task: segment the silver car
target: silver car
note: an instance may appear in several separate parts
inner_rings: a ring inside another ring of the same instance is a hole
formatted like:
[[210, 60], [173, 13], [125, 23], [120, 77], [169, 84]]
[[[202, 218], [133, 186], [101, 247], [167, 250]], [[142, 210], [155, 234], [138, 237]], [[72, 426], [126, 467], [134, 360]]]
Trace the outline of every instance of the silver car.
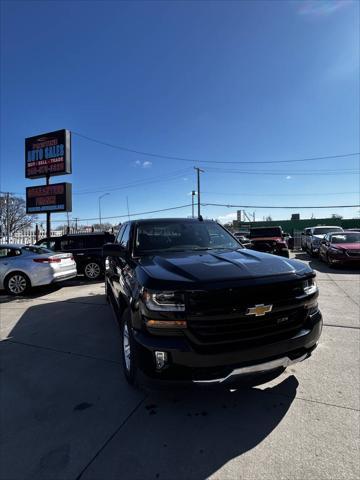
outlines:
[[343, 228], [338, 226], [316, 226], [310, 228], [310, 232], [306, 236], [306, 249], [311, 256], [314, 257], [319, 255], [319, 251], [321, 242], [324, 237], [327, 233], [335, 232], [343, 232]]
[[25, 293], [32, 287], [46, 285], [75, 277], [77, 275], [76, 264], [71, 253], [57, 253], [53, 251], [42, 247], [11, 244], [0, 244], [0, 289], [5, 289], [9, 294], [16, 295], [20, 295]]

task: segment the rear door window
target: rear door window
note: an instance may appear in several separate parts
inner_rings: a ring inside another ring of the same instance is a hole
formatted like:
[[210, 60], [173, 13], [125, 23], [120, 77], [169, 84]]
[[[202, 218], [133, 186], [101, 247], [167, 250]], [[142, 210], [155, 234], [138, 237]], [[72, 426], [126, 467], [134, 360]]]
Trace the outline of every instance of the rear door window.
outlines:
[[91, 236], [83, 238], [85, 248], [100, 248], [104, 245], [105, 241], [105, 239], [104, 235], [91, 235]]

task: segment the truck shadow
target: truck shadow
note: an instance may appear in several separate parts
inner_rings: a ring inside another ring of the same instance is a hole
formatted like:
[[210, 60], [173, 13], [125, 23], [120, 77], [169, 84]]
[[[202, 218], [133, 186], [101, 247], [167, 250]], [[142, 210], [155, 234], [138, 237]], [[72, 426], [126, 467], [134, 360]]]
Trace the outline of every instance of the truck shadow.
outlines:
[[[206, 479], [214, 475], [222, 468], [229, 462], [236, 458], [240, 465], [239, 469], [232, 468], [221, 474], [228, 478], [243, 478], [241, 456], [255, 448], [265, 440], [279, 425], [286, 416], [296, 395], [298, 382], [294, 376], [288, 376], [277, 385], [263, 389], [257, 388], [244, 388], [236, 391], [224, 390], [191, 390], [173, 395], [167, 395], [163, 393], [150, 394], [141, 408], [123, 427], [83, 475], [82, 479], [100, 479], [105, 471], [107, 479], [177, 479], [190, 480]], [[271, 452], [273, 460], [278, 456], [276, 452]], [[137, 461], [127, 462], [135, 456]], [[248, 471], [249, 463], [243, 470]], [[279, 453], [279, 464], [282, 461]]]
[[[119, 338], [117, 324], [102, 295], [70, 298], [66, 301], [46, 303], [31, 306], [22, 316], [9, 334], [9, 340], [3, 342], [4, 406], [7, 416], [4, 427], [7, 433], [3, 448], [5, 461], [2, 469], [6, 478], [50, 479], [55, 478], [100, 479], [204, 479], [214, 474], [228, 462], [250, 451], [266, 439], [279, 425], [287, 414], [296, 396], [298, 382], [294, 376], [282, 375], [275, 386], [244, 388], [234, 390], [195, 389], [144, 393], [135, 391], [123, 380], [119, 352]], [[61, 454], [61, 462], [53, 462], [53, 452], [62, 451], [64, 444], [69, 455]], [[30, 441], [27, 433], [35, 429], [37, 434]], [[22, 463], [16, 459], [22, 451]], [[76, 468], [69, 458], [76, 459]], [[16, 438], [16, 449], [12, 447]]]

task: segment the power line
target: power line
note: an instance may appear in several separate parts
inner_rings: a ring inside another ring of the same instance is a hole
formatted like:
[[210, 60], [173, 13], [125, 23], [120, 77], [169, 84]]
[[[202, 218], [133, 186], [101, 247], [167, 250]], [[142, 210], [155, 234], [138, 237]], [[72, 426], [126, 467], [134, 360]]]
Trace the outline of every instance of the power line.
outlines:
[[244, 208], [267, 209], [320, 209], [327, 208], [325, 209], [336, 208], [356, 208], [360, 206], [360, 204], [354, 205], [340, 205], [318, 206], [271, 206], [267, 205], [263, 206], [255, 205], [236, 205], [230, 204], [210, 203], [202, 203], [202, 206], [215, 206], [231, 208]]
[[356, 191], [342, 192], [337, 192], [315, 193], [272, 193], [260, 194], [244, 192], [231, 193], [225, 192], [211, 192], [205, 191], [204, 194], [214, 195], [237, 196], [257, 196], [261, 197], [270, 196], [270, 197], [277, 196], [285, 196], [283, 197], [292, 196], [323, 196], [346, 195], [355, 194], [359, 195], [360, 192]]
[[[133, 213], [129, 213], [122, 215], [103, 217], [102, 216], [102, 220], [109, 219], [124, 218], [129, 216], [134, 216], [145, 215], [154, 213], [158, 213], [168, 211], [186, 208], [191, 206], [193, 204], [187, 204], [183, 205], [162, 209], [143, 212]], [[89, 221], [98, 220], [98, 216], [93, 218], [88, 218], [80, 219], [82, 218], [77, 218], [78, 221]], [[62, 219], [64, 220], [52, 220], [55, 222], [63, 222], [66, 220]]]
[[343, 154], [332, 155], [295, 159], [284, 160], [262, 161], [219, 161], [203, 160], [178, 156], [161, 154], [134, 149], [102, 141], [82, 134], [78, 132], [72, 131], [73, 134], [92, 142], [112, 148], [127, 152], [150, 157], [174, 160], [191, 162], [194, 163], [203, 163], [226, 164], [261, 164], [286, 163], [303, 162], [350, 157], [360, 155], [360, 152], [347, 153]]
[[351, 175], [356, 175], [360, 174], [360, 170], [352, 169], [326, 170], [310, 170], [293, 172], [289, 171], [246, 171], [234, 169], [225, 169], [210, 167], [206, 169], [210, 173], [224, 173], [248, 175], [259, 175], [282, 176], [314, 176]]
[[79, 195], [83, 195], [95, 193], [100, 193], [104, 191], [114, 191], [141, 186], [154, 183], [159, 183], [166, 182], [180, 178], [185, 174], [190, 171], [189, 166], [188, 168], [176, 171], [164, 176], [159, 176], [148, 179], [138, 180], [125, 184], [117, 186], [108, 186], [98, 187], [100, 188], [95, 190], [89, 189], [82, 191], [75, 191], [74, 194]]

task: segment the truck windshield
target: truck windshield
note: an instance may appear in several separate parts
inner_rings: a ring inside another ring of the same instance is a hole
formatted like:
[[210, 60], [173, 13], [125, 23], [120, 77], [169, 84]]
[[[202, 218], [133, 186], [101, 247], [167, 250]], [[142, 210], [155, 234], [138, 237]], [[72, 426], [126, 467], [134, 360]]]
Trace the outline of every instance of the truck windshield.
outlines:
[[145, 254], [154, 252], [171, 251], [190, 251], [201, 250], [224, 249], [239, 249], [243, 247], [229, 234], [220, 226], [214, 222], [196, 222], [188, 221], [170, 222], [162, 221], [156, 222], [140, 224], [137, 226], [135, 238], [135, 254]]
[[272, 228], [261, 228], [251, 229], [250, 232], [250, 238], [273, 237], [280, 237], [282, 236], [282, 232], [280, 228], [278, 227], [274, 227]]

